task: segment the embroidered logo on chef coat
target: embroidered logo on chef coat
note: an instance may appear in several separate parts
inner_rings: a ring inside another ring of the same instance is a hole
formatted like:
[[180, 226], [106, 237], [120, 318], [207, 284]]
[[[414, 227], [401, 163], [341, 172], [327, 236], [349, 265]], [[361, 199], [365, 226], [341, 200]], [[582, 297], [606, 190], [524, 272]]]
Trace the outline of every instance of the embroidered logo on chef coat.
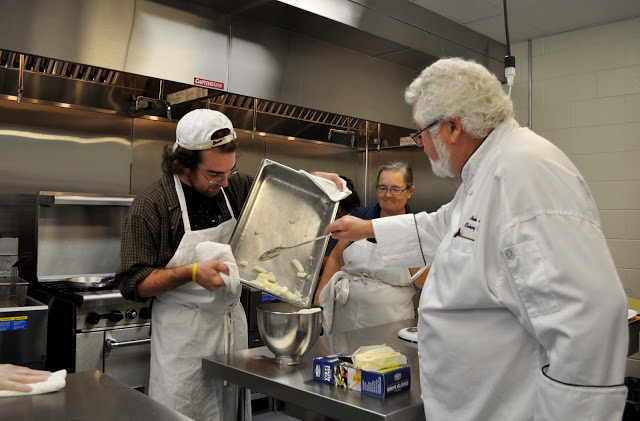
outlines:
[[472, 215], [462, 226], [458, 228], [458, 229], [454, 235], [454, 237], [460, 237], [471, 241], [475, 241], [476, 236], [479, 230], [480, 223], [479, 219]]

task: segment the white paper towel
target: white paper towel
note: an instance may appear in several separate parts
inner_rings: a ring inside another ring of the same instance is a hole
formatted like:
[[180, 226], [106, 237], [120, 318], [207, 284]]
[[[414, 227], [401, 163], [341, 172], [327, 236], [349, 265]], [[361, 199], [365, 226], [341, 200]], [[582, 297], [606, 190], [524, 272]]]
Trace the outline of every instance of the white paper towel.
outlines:
[[220, 275], [232, 295], [236, 293], [240, 285], [239, 271], [236, 262], [229, 245], [210, 241], [206, 241], [196, 245], [195, 256], [197, 262], [216, 259], [218, 260], [227, 266], [229, 270], [229, 276], [221, 272]]
[[32, 391], [28, 392], [24, 392], [9, 390], [0, 390], [0, 397], [31, 395], [55, 392], [65, 387], [67, 371], [63, 369], [55, 372], [44, 382], [34, 383], [28, 385], [32, 387]]
[[333, 181], [311, 174], [303, 170], [299, 170], [300, 173], [308, 177], [319, 187], [325, 192], [332, 201], [336, 202], [343, 199], [348, 196], [352, 193], [346, 186], [346, 181], [343, 179], [341, 179], [343, 186], [343, 192], [339, 191], [337, 187]]

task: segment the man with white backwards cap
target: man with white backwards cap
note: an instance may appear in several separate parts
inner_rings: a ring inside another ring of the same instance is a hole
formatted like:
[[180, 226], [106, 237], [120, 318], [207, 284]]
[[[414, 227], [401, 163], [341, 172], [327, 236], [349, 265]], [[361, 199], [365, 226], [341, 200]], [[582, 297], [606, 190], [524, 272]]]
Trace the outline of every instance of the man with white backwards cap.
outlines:
[[[176, 141], [172, 148], [164, 147], [162, 167], [165, 175], [136, 197], [124, 224], [121, 249], [121, 264], [115, 278], [124, 298], [142, 302], [154, 296], [152, 319], [151, 366], [149, 393], [151, 397], [195, 420], [232, 420], [235, 409], [232, 389], [221, 380], [206, 376], [201, 367], [201, 359], [209, 355], [247, 349], [247, 325], [245, 313], [239, 301], [241, 289], [230, 287], [232, 278], [237, 279], [237, 267], [228, 243], [241, 210], [247, 198], [254, 178], [236, 170], [236, 135], [230, 120], [221, 112], [205, 109], [195, 109], [179, 120], [176, 130]], [[211, 257], [201, 261], [197, 245], [206, 243], [214, 246], [207, 250]], [[342, 189], [337, 174], [314, 173], [334, 181]], [[250, 405], [246, 405], [246, 414], [250, 416]]]

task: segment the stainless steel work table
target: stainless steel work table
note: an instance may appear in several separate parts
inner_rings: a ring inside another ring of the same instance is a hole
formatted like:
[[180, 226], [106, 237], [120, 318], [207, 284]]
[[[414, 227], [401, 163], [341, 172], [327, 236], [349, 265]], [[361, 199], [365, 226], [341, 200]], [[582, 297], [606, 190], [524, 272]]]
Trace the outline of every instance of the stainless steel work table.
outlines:
[[[356, 419], [377, 420], [424, 420], [423, 403], [420, 396], [420, 390], [417, 345], [398, 338], [396, 333], [403, 327], [417, 326], [415, 319], [375, 327], [359, 329], [350, 332], [321, 336], [311, 350], [305, 355], [301, 364], [292, 366], [281, 366], [275, 363], [273, 354], [265, 347], [254, 348], [229, 354], [220, 354], [202, 359], [205, 373], [223, 379], [240, 386], [276, 399], [337, 420], [352, 420]], [[314, 358], [340, 352], [353, 353], [362, 345], [385, 344], [406, 355], [411, 369], [411, 388], [390, 397], [380, 398], [356, 391], [346, 390], [314, 380], [312, 371]]]
[[85, 372], [68, 374], [66, 380], [66, 387], [56, 392], [42, 394], [0, 398], [0, 418], [5, 420], [36, 421], [82, 420], [95, 421], [129, 420], [144, 421], [183, 421], [191, 419], [166, 407], [140, 392], [98, 371]]

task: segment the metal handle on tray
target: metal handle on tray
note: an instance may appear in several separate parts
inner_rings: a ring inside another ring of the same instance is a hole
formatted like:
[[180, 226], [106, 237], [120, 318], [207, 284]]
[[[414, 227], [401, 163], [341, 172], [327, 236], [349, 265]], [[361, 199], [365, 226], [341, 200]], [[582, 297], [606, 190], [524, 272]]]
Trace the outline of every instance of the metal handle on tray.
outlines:
[[143, 339], [119, 342], [111, 339], [107, 339], [105, 342], [106, 347], [109, 349], [115, 349], [125, 347], [140, 345], [150, 343], [151, 339], [149, 338], [147, 339]]

